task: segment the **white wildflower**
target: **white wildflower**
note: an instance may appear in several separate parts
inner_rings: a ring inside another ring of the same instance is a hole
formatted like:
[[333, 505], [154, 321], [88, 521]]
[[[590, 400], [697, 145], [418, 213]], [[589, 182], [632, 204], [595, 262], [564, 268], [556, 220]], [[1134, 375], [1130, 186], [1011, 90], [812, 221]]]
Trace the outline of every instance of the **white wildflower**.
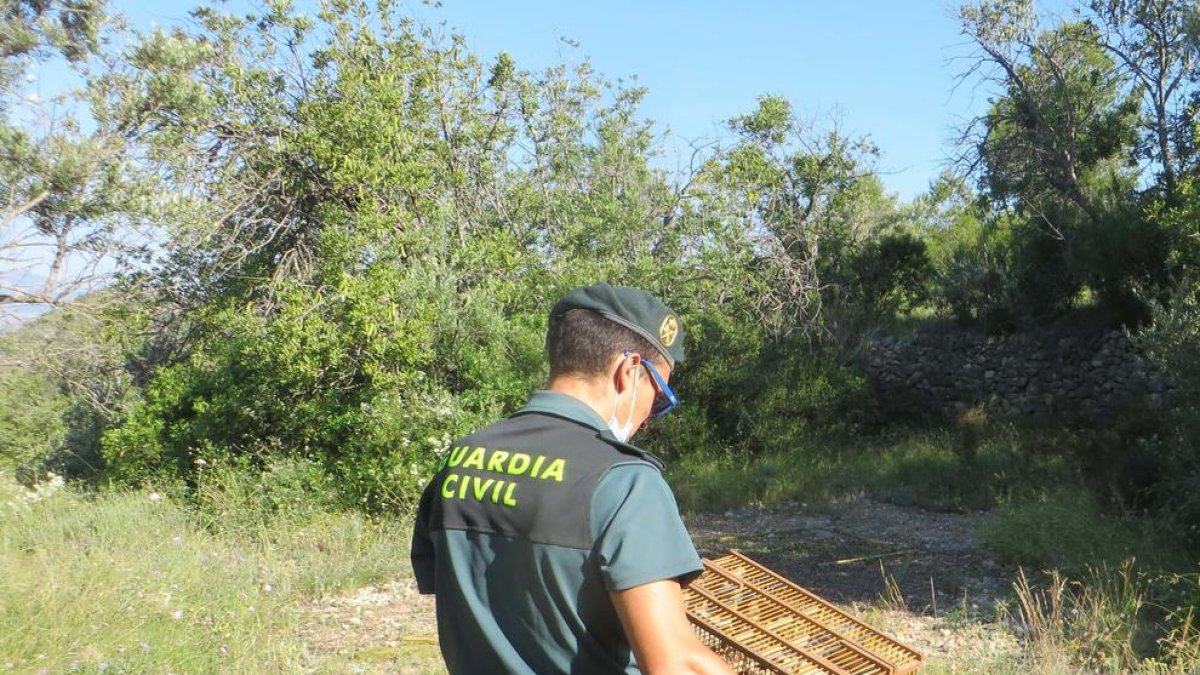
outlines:
[[4, 498], [3, 504], [5, 510], [16, 512], [28, 510], [29, 506], [35, 503], [49, 498], [65, 486], [65, 479], [60, 475], [51, 472], [47, 474], [44, 479], [28, 487], [18, 482], [5, 471], [0, 471], [0, 498]]

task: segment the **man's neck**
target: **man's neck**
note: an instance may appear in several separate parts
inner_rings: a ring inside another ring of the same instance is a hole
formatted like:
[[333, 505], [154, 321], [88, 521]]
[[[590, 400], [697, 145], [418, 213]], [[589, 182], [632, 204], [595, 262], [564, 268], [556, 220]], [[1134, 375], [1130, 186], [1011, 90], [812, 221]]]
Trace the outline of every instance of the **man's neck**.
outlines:
[[600, 378], [591, 378], [569, 374], [557, 376], [550, 380], [546, 387], [548, 391], [567, 395], [577, 399], [590, 407], [603, 419], [607, 419], [611, 415], [613, 402], [611, 391]]

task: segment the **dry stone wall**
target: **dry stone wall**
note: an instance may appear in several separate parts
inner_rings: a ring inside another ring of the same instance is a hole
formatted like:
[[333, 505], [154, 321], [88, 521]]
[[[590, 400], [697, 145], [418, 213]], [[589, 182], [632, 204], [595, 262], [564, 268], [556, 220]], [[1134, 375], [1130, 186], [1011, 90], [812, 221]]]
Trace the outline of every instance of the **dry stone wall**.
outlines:
[[1077, 417], [1100, 418], [1136, 404], [1159, 408], [1166, 404], [1173, 390], [1137, 352], [1126, 333], [1114, 329], [1089, 333], [1028, 333], [999, 338], [963, 331], [924, 332], [905, 338], [879, 338], [873, 343], [869, 359], [869, 375], [882, 409], [896, 417], [953, 417], [970, 408], [981, 407], [994, 415], [1013, 417]]

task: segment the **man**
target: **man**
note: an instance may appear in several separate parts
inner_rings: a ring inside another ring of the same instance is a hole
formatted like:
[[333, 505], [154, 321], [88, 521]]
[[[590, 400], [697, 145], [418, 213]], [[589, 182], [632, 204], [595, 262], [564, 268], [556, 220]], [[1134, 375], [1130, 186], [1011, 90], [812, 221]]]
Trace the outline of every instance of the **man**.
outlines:
[[683, 331], [677, 315], [654, 297], [637, 289], [600, 284], [568, 292], [552, 309], [546, 343], [551, 372], [546, 391], [535, 392], [518, 413], [455, 442], [422, 496], [412, 542], [412, 561], [420, 592], [436, 594], [439, 641], [449, 671], [456, 674], [529, 673], [732, 673], [728, 666], [699, 642], [686, 619], [681, 588], [704, 569], [684, 528], [658, 459], [627, 442], [649, 417], [663, 415], [678, 402], [667, 383], [674, 367], [683, 357]]

